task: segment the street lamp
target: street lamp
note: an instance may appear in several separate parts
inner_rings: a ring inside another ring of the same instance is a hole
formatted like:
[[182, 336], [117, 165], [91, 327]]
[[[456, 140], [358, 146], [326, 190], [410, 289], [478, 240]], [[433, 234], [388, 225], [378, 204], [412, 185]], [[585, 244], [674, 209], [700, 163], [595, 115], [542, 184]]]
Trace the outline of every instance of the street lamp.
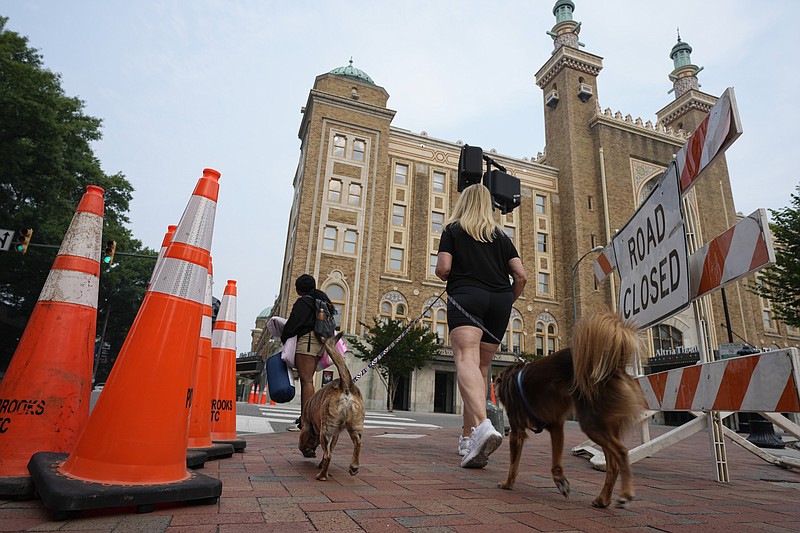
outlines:
[[596, 252], [600, 252], [604, 250], [603, 246], [598, 245], [593, 248], [581, 256], [572, 267], [572, 286], [573, 308], [573, 324], [577, 323], [577, 305], [575, 287], [575, 275], [579, 265], [582, 260], [591, 253]]

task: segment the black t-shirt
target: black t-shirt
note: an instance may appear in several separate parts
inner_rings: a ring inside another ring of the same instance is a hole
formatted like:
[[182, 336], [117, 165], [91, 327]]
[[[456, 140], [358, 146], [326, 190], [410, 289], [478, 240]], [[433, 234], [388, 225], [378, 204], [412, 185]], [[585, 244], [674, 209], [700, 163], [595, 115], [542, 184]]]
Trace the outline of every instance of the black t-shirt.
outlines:
[[513, 243], [504, 232], [496, 232], [493, 241], [485, 243], [475, 240], [464, 231], [458, 223], [452, 223], [445, 228], [440, 239], [439, 252], [449, 252], [453, 258], [450, 272], [447, 282], [447, 292], [456, 288], [466, 286], [477, 287], [496, 292], [512, 291], [509, 279], [510, 271], [508, 265], [509, 261], [519, 255]]

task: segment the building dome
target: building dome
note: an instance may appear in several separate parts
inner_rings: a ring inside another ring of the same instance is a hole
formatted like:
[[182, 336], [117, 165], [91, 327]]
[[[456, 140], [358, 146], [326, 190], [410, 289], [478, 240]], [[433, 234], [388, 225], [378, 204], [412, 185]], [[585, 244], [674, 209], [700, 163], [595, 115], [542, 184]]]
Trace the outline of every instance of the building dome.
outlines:
[[257, 318], [268, 318], [270, 315], [272, 310], [272, 306], [266, 308], [260, 312]]
[[680, 52], [685, 52], [689, 55], [692, 51], [692, 47], [687, 43], [682, 41], [678, 37], [678, 42], [672, 47], [670, 54], [670, 58], [675, 60], [676, 55]]
[[[575, 4], [570, 0], [558, 0], [555, 5], [553, 9], [553, 15], [558, 16], [560, 8], [564, 8], [571, 14], [575, 9]], [[563, 12], [566, 10], [561, 10]]]
[[371, 77], [361, 70], [353, 66], [353, 61], [351, 57], [348, 65], [336, 68], [330, 71], [330, 73], [339, 76], [347, 77], [356, 79], [360, 81], [375, 85], [375, 84]]

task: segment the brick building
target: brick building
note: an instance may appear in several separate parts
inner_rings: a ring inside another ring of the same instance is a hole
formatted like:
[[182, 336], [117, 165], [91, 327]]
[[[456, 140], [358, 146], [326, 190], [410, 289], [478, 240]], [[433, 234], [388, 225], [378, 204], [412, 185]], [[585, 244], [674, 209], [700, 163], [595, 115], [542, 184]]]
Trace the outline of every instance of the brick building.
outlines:
[[[311, 273], [337, 306], [342, 330], [358, 336], [374, 317], [414, 320], [445, 287], [434, 273], [439, 234], [457, 198], [457, 164], [462, 143], [437, 139], [391, 126], [395, 112], [387, 107], [389, 93], [351, 63], [317, 77], [309, 94], [300, 126], [301, 154], [293, 183], [294, 197], [289, 223], [280, 293], [273, 313], [286, 317], [295, 299], [294, 281], [301, 273]], [[674, 100], [656, 112], [656, 124], [600, 109], [598, 79], [603, 66], [602, 58], [578, 48], [579, 25], [573, 18], [574, 2], [560, 0], [554, 5], [553, 52], [536, 74], [544, 108], [546, 147], [533, 161], [494, 153], [489, 154], [521, 181], [522, 204], [511, 213], [497, 217], [519, 251], [528, 274], [528, 286], [514, 307], [500, 354], [492, 368], [495, 374], [515, 359], [511, 352], [548, 353], [568, 345], [573, 330], [573, 305], [578, 316], [615, 305], [618, 282], [613, 276], [598, 286], [592, 274], [593, 248], [605, 245], [630, 216], [718, 98], [698, 90], [697, 67], [691, 63], [691, 47], [681, 40], [672, 48]], [[649, 355], [640, 365], [647, 372], [695, 362], [704, 346], [708, 352], [728, 341], [721, 294], [719, 290], [647, 332]], [[446, 325], [446, 305], [438, 300], [423, 322], [439, 334], [443, 347], [437, 360], [403, 381], [394, 407], [424, 412], [461, 412]], [[726, 162], [720, 156], [684, 200], [690, 253], [738, 222]], [[759, 349], [800, 345], [800, 333], [771, 318], [768, 304], [745, 290], [753, 277], [725, 288], [732, 332]], [[370, 409], [385, 408], [386, 398], [384, 386], [372, 371], [359, 382]], [[254, 352], [262, 345], [263, 316], [254, 333]], [[359, 370], [365, 363], [350, 358], [350, 369]]]

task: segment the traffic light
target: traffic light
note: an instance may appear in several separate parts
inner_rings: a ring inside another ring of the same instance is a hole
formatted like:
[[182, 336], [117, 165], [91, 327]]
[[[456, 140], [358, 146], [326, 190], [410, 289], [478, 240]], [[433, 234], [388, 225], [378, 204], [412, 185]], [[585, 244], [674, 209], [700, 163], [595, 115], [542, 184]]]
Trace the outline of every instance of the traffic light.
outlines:
[[110, 265], [113, 263], [114, 257], [115, 252], [117, 244], [115, 240], [108, 240], [106, 244], [103, 255], [102, 260], [104, 264]]
[[33, 233], [33, 229], [20, 229], [17, 234], [15, 246], [15, 250], [20, 253], [25, 254], [28, 248]]

